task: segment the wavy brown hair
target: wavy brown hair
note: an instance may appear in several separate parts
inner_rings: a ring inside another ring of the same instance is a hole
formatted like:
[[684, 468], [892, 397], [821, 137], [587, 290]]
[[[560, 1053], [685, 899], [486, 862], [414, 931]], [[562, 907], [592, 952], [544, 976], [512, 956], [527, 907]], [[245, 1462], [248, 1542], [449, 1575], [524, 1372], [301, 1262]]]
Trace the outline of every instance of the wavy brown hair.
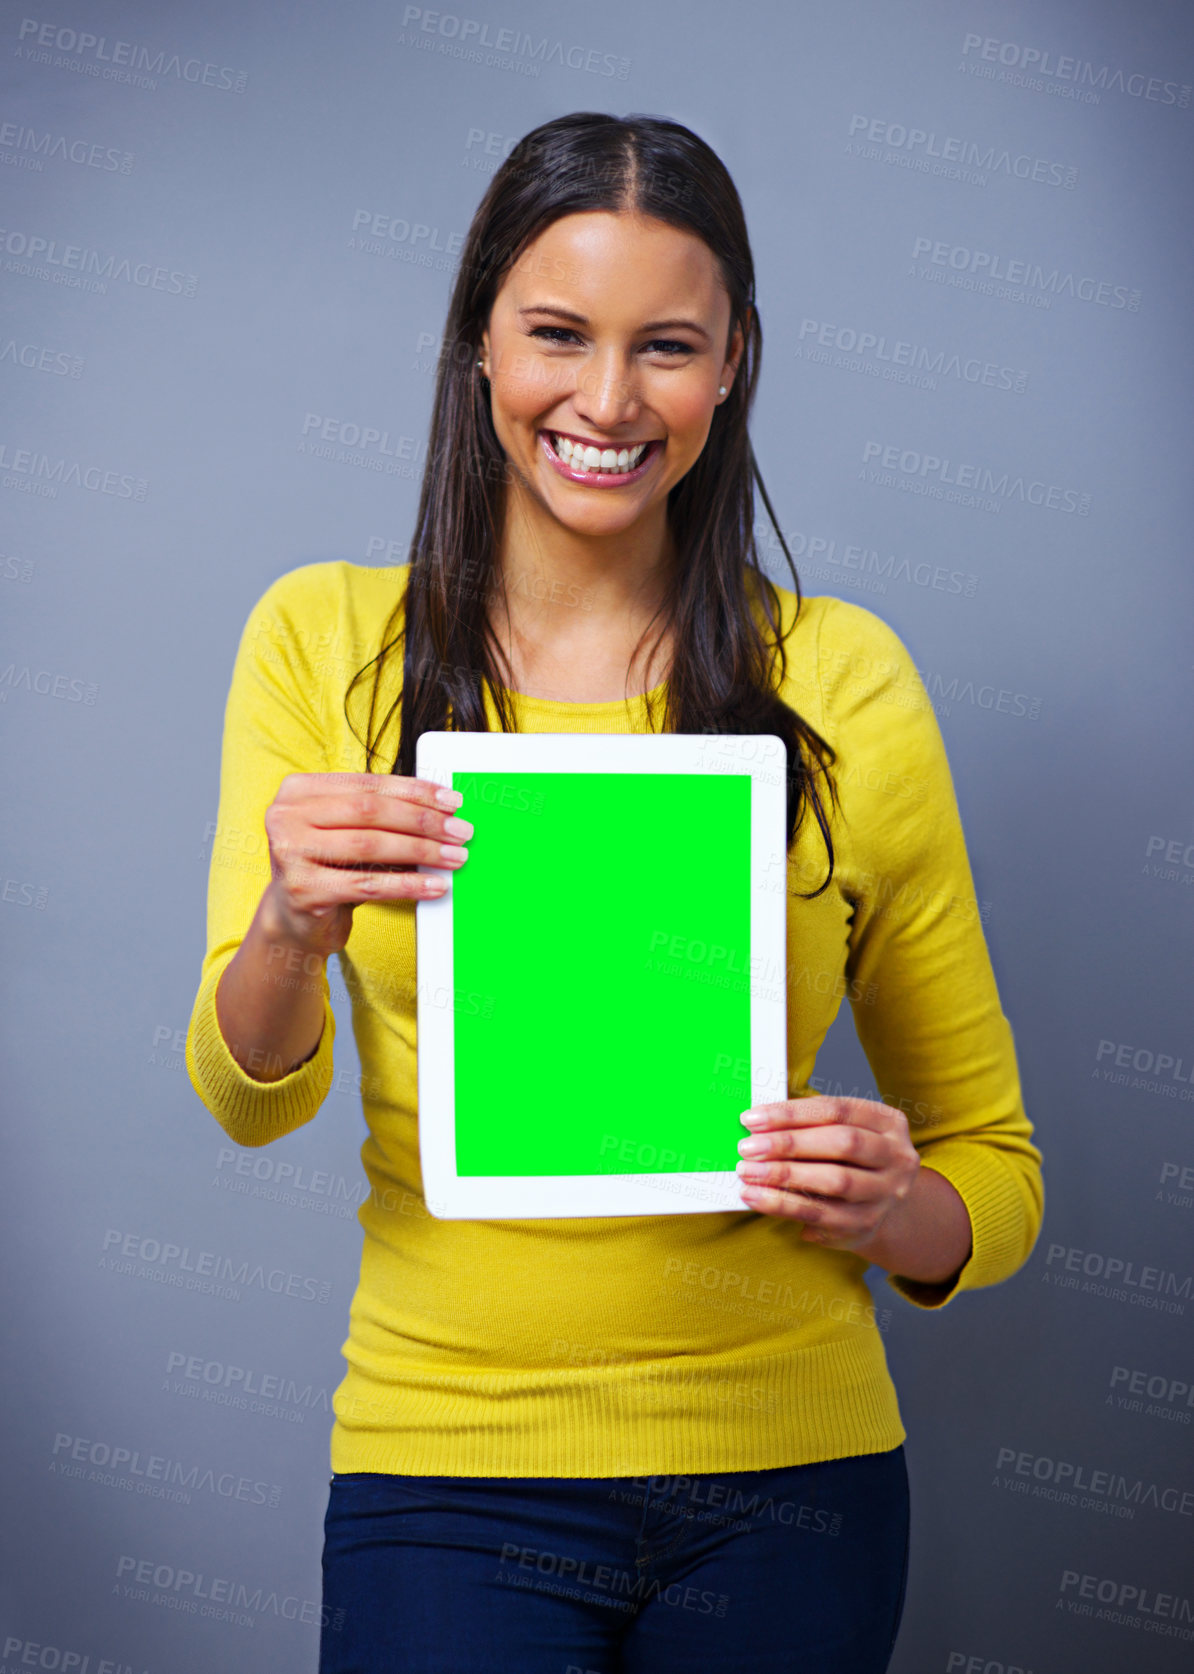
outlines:
[[[765, 489], [748, 433], [762, 343], [744, 212], [735, 185], [715, 152], [686, 126], [660, 117], [579, 112], [554, 119], [525, 134], [496, 173], [476, 211], [463, 250], [447, 316], [405, 592], [384, 627], [381, 651], [353, 677], [345, 697], [345, 716], [366, 751], [366, 769], [415, 776], [415, 742], [425, 730], [489, 730], [482, 686], [487, 683], [503, 731], [517, 730], [510, 699], [499, 673], [505, 659], [489, 620], [488, 599], [502, 581], [496, 572], [508, 463], [491, 421], [488, 381], [476, 369], [481, 343], [502, 278], [536, 237], [562, 216], [598, 210], [636, 213], [693, 233], [710, 248], [732, 305], [726, 355], [736, 324], [744, 331], [743, 353], [728, 397], [715, 408], [706, 444], [694, 465], [668, 493], [667, 517], [679, 561], [658, 616], [674, 647], [660, 718], [653, 697], [646, 698], [650, 729], [688, 733], [777, 734], [787, 753], [787, 843], [790, 848], [808, 807], [826, 843], [828, 874], [810, 898], [823, 892], [833, 875], [834, 853], [823, 788], [836, 806], [832, 746], [778, 695], [776, 677], [787, 674], [777, 591], [760, 566], [754, 538], [755, 483], [791, 569], [798, 613], [802, 602], [799, 578]], [[365, 737], [358, 733], [348, 713], [349, 698], [373, 670]], [[402, 648], [402, 687], [386, 701], [384, 676]], [[400, 723], [396, 757], [391, 762], [380, 743], [396, 712]]]

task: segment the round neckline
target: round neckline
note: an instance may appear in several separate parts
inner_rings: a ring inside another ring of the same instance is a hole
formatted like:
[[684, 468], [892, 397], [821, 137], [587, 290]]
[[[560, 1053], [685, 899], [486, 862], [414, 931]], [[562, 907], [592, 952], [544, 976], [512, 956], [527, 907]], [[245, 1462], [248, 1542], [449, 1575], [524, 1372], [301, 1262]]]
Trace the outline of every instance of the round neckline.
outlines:
[[636, 694], [627, 699], [578, 701], [541, 698], [503, 687], [498, 688], [521, 703], [570, 712], [593, 712], [598, 713], [624, 709], [626, 704], [642, 704], [647, 697], [654, 697], [663, 693], [667, 685], [666, 679], [647, 692]]

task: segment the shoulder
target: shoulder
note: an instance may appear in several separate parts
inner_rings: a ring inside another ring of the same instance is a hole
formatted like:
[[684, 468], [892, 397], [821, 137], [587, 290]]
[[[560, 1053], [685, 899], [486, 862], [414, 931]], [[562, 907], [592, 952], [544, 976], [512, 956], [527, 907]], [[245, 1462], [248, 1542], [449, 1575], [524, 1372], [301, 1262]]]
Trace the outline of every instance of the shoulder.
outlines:
[[818, 665], [828, 704], [852, 690], [856, 695], [893, 686], [907, 686], [919, 680], [912, 654], [897, 630], [873, 611], [855, 602], [833, 598], [822, 601], [826, 606], [820, 631]]
[[771, 585], [778, 599], [781, 630], [786, 645], [797, 645], [803, 652], [810, 647], [819, 647], [836, 652], [843, 648], [855, 647], [888, 651], [904, 650], [896, 633], [880, 616], [862, 605], [830, 595], [802, 595], [798, 601], [796, 592], [771, 580]]
[[827, 725], [867, 700], [898, 689], [912, 695], [913, 705], [920, 706], [917, 690], [920, 681], [912, 655], [899, 634], [875, 612], [855, 602], [828, 595], [804, 595], [798, 600], [795, 591], [772, 582], [779, 601], [780, 627], [786, 658], [785, 697], [803, 712], [816, 710]]
[[373, 615], [378, 610], [389, 610], [404, 597], [408, 567], [374, 567], [359, 565], [346, 560], [309, 562], [285, 572], [268, 585], [255, 602], [251, 613], [299, 623], [315, 617], [327, 625], [329, 617]]
[[382, 646], [384, 632], [404, 601], [408, 569], [404, 567], [369, 567], [342, 560], [307, 563], [285, 572], [268, 585], [252, 605], [242, 633], [242, 647], [269, 645], [274, 656], [281, 653], [298, 664], [325, 666], [330, 662], [368, 661]]

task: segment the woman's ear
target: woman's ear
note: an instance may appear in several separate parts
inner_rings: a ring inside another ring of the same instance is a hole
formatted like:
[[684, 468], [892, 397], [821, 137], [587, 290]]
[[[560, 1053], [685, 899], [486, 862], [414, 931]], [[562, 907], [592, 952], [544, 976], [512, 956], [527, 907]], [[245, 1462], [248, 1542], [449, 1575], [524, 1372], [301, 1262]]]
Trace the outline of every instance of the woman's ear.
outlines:
[[[739, 365], [745, 346], [745, 334], [741, 325], [736, 325], [731, 335], [726, 364], [723, 375], [728, 373], [731, 379], [736, 377]], [[747, 313], [747, 322], [751, 318], [748, 304]]]

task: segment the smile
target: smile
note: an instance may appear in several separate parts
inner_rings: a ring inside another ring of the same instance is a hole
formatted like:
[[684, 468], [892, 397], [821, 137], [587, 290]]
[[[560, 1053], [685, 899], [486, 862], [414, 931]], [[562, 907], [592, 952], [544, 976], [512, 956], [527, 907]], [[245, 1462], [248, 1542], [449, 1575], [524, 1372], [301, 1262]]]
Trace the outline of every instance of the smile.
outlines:
[[664, 446], [658, 438], [626, 448], [600, 448], [575, 441], [559, 432], [544, 430], [540, 432], [545, 456], [557, 472], [569, 480], [594, 486], [621, 486], [638, 479]]

